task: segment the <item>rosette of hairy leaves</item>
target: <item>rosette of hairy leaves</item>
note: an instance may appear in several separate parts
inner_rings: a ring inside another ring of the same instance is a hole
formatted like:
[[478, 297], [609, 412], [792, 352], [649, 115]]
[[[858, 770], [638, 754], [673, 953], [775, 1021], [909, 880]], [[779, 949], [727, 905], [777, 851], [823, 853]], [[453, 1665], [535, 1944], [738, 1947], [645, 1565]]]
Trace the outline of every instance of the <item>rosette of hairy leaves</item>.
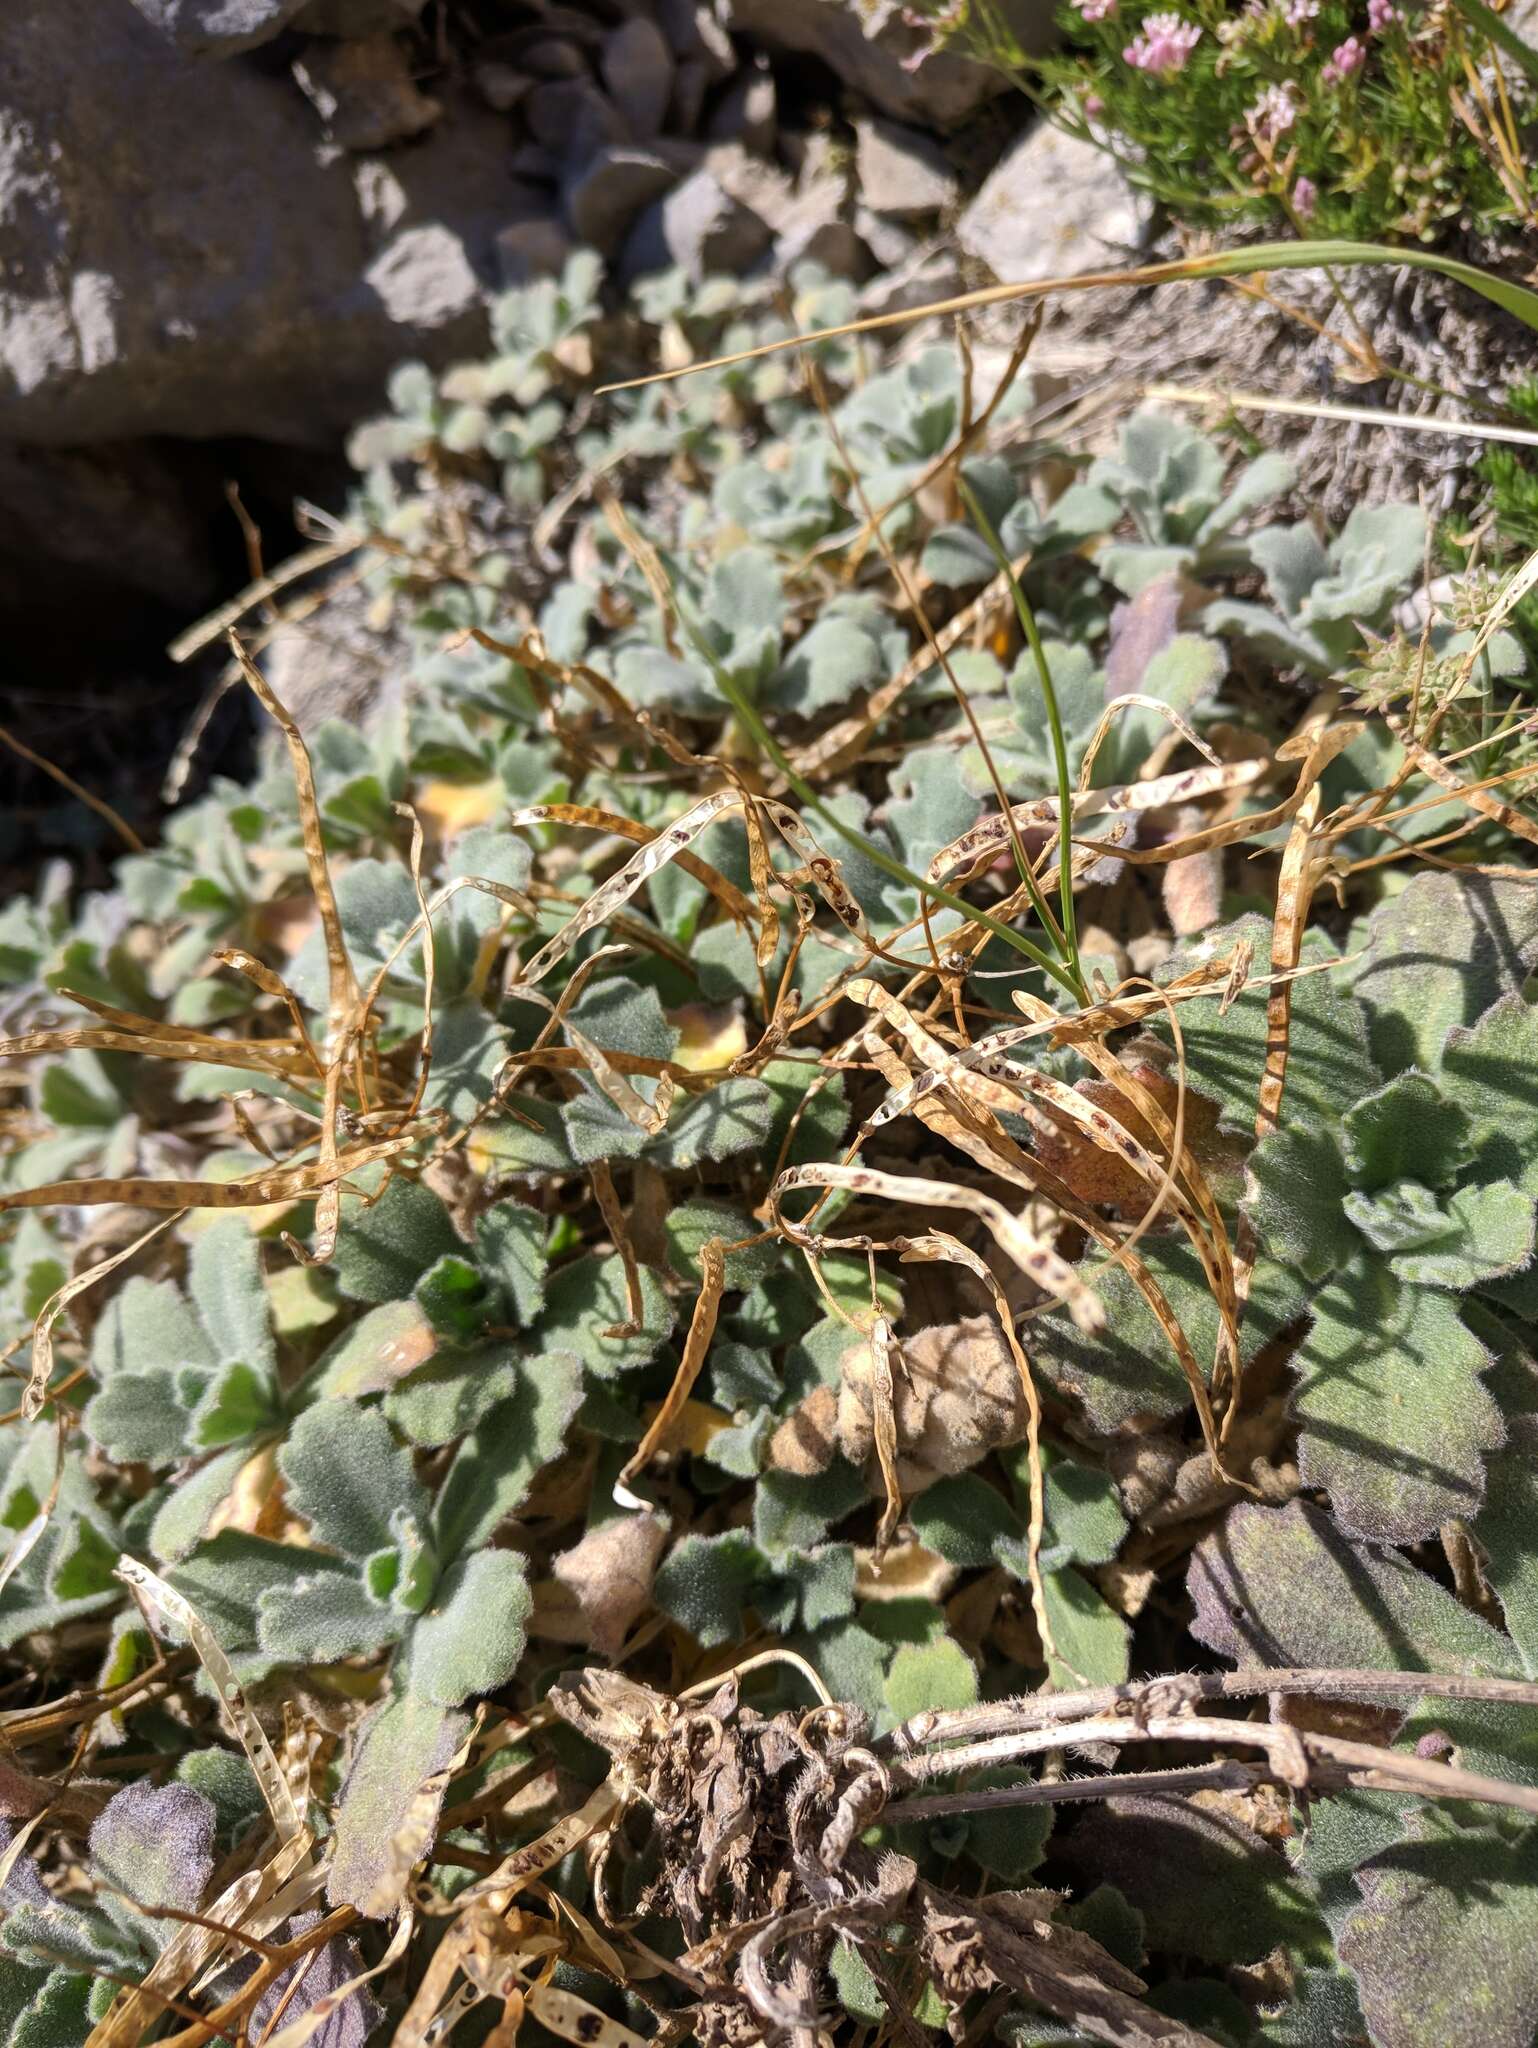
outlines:
[[[1469, 1296], [1526, 1307], [1538, 1207], [1538, 1011], [1513, 989], [1468, 1022], [1469, 1003], [1518, 977], [1533, 942], [1531, 910], [1479, 886], [1430, 875], [1414, 883], [1373, 919], [1366, 965], [1358, 980], [1375, 1049], [1393, 1077], [1359, 1096], [1334, 1118], [1305, 1111], [1262, 1140], [1249, 1159], [1245, 1207], [1266, 1252], [1308, 1283], [1313, 1321], [1299, 1348], [1300, 1471], [1306, 1483], [1325, 1487], [1346, 1528], [1391, 1543], [1414, 1541], [1477, 1509], [1484, 1488], [1484, 1459], [1504, 1438], [1499, 1410], [1483, 1379], [1492, 1354], [1464, 1309]], [[1527, 942], [1500, 913], [1508, 910], [1528, 926]]]
[[281, 1384], [258, 1243], [243, 1218], [214, 1222], [195, 1236], [189, 1255], [185, 1290], [172, 1282], [131, 1277], [108, 1304], [93, 1336], [91, 1362], [98, 1389], [84, 1411], [85, 1430], [101, 1452], [120, 1462], [185, 1468], [177, 1485], [164, 1493], [149, 1529], [150, 1546], [161, 1559], [180, 1555], [195, 1542], [253, 1450], [280, 1434], [289, 1408]]

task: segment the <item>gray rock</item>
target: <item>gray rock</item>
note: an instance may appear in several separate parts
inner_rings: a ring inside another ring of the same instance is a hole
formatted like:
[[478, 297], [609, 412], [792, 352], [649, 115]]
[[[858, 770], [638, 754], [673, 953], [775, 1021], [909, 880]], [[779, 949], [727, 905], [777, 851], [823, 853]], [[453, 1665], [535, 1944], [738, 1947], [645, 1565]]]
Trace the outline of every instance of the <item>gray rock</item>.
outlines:
[[864, 285], [858, 297], [861, 314], [876, 315], [913, 311], [923, 306], [961, 293], [964, 281], [953, 246], [949, 241], [915, 251], [907, 260], [895, 268], [884, 268]]
[[521, 39], [519, 46], [519, 64], [536, 77], [552, 80], [565, 80], [585, 78], [588, 72], [587, 62], [578, 43], [569, 38], [548, 36]]
[[676, 183], [677, 172], [659, 157], [634, 147], [614, 146], [601, 151], [575, 174], [565, 190], [566, 214], [575, 236], [608, 258], [616, 254], [639, 213]]
[[774, 150], [777, 127], [777, 96], [774, 75], [761, 52], [751, 69], [746, 69], [726, 90], [712, 112], [707, 134], [712, 141], [735, 141], [757, 156], [768, 157]]
[[555, 217], [534, 217], [517, 222], [499, 231], [495, 240], [500, 283], [506, 288], [521, 286], [536, 277], [559, 275], [574, 247], [570, 237]]
[[143, 18], [187, 55], [229, 56], [267, 42], [280, 33], [306, 4], [306, 0], [131, 0]]
[[345, 151], [375, 151], [426, 131], [443, 112], [442, 103], [419, 92], [403, 49], [394, 36], [379, 35], [350, 42], [318, 39], [310, 43], [292, 65], [295, 78], [320, 115], [329, 141]]
[[398, 31], [414, 22], [422, 12], [426, 0], [307, 0], [301, 12], [294, 17], [294, 26], [309, 34], [351, 39]]
[[704, 62], [711, 77], [718, 79], [730, 77], [737, 68], [738, 60], [734, 46], [708, 0], [656, 0], [656, 17], [673, 53], [680, 62], [693, 60]]
[[1043, 123], [1028, 133], [996, 167], [958, 221], [955, 238], [962, 250], [985, 264], [1001, 282], [1030, 282], [1102, 268], [1124, 260], [1142, 236], [1150, 216], [1147, 202], [1130, 189], [1106, 154]]
[[12, 619], [52, 606], [117, 605], [149, 600], [193, 616], [219, 587], [216, 506], [222, 503], [218, 477], [202, 477], [195, 453], [154, 443], [116, 443], [99, 451], [22, 447], [0, 442], [0, 611]]
[[475, 65], [472, 74], [473, 82], [486, 104], [497, 112], [510, 112], [529, 91], [534, 82], [529, 75], [506, 63], [487, 61]]
[[411, 658], [397, 631], [380, 632], [378, 620], [370, 616], [367, 594], [344, 578], [331, 586], [328, 602], [308, 619], [280, 626], [258, 659], [270, 686], [304, 732], [312, 732], [329, 719], [341, 719], [369, 730], [396, 712], [404, 699]]
[[959, 181], [938, 144], [923, 131], [876, 117], [856, 121], [858, 183], [865, 203], [875, 213], [899, 220], [917, 219], [936, 214], [952, 204], [959, 192]]
[[740, 144], [718, 144], [707, 153], [706, 164], [725, 190], [769, 225], [775, 235], [774, 258], [777, 269], [786, 269], [803, 260], [819, 262], [833, 274], [863, 282], [875, 267], [873, 257], [848, 217], [848, 181], [833, 157], [809, 153], [802, 176], [794, 184], [780, 169], [748, 153]]
[[520, 203], [506, 168], [506, 125], [466, 97], [428, 137], [386, 158], [317, 158], [314, 115], [287, 75], [244, 64], [204, 65], [180, 52], [130, 8], [88, 0], [11, 0], [0, 12], [0, 159], [9, 169], [0, 193], [0, 232], [7, 258], [0, 281], [0, 438], [63, 447], [155, 436], [244, 436], [303, 446], [324, 445], [377, 403], [388, 369], [408, 354], [443, 362], [473, 351], [485, 330], [482, 279], [495, 275], [495, 234], [520, 216]]
[[920, 247], [918, 238], [909, 228], [898, 222], [874, 212], [861, 200], [853, 208], [852, 223], [878, 264], [885, 270], [897, 269], [908, 261]]
[[[887, 114], [947, 130], [988, 100], [1012, 88], [999, 71], [945, 50], [921, 56], [930, 42], [929, 32], [901, 0], [717, 0], [718, 15], [729, 29], [752, 36], [769, 48], [808, 52], [820, 58], [845, 83]], [[1053, 0], [998, 0], [1013, 33], [1027, 51], [1045, 50], [1055, 39]]]
[[589, 78], [538, 81], [523, 101], [520, 110], [530, 136], [559, 163], [573, 168], [594, 156], [606, 146], [630, 140], [624, 118]]
[[773, 231], [757, 213], [730, 194], [707, 165], [703, 165], [664, 198], [654, 202], [639, 219], [628, 240], [620, 264], [621, 277], [629, 279], [677, 264], [696, 282], [711, 273], [738, 275], [751, 269], [769, 247]]
[[675, 63], [667, 42], [656, 22], [637, 14], [616, 28], [604, 39], [600, 59], [600, 74], [612, 102], [625, 117], [636, 139], [645, 140], [661, 132], [672, 95]]
[[668, 125], [676, 133], [688, 135], [693, 133], [699, 123], [710, 80], [710, 69], [701, 59], [686, 58], [676, 66], [673, 91], [668, 114]]
[[876, 260], [853, 225], [840, 218], [830, 219], [810, 219], [799, 222], [776, 238], [774, 254], [775, 269], [788, 271], [803, 261], [818, 264], [831, 275], [840, 276], [858, 283], [868, 280], [877, 267]]
[[796, 219], [797, 191], [793, 181], [775, 165], [748, 151], [739, 141], [714, 144], [705, 153], [704, 164], [726, 193], [760, 217], [777, 233], [791, 226]]
[[530, 141], [520, 144], [509, 159], [509, 167], [516, 179], [553, 186], [560, 179], [561, 167], [555, 155], [540, 143]]

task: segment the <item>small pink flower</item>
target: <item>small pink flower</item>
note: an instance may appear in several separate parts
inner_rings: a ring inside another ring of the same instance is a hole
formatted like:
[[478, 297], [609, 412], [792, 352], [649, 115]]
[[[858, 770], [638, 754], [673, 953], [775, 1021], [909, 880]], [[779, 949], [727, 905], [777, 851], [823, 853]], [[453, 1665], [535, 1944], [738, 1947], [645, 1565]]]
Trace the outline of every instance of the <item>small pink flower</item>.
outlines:
[[1321, 72], [1322, 81], [1327, 84], [1342, 82], [1360, 70], [1366, 59], [1366, 50], [1360, 39], [1353, 35], [1336, 48]]
[[1320, 7], [1320, 0], [1287, 0], [1285, 11], [1285, 19], [1289, 27], [1299, 29], [1318, 16]]
[[1123, 52], [1124, 59], [1130, 67], [1168, 77], [1182, 70], [1204, 32], [1199, 25], [1188, 23], [1172, 11], [1145, 16], [1139, 36]]
[[1393, 0], [1368, 0], [1368, 25], [1370, 33], [1379, 33], [1398, 20], [1402, 19], [1399, 9], [1393, 4]]
[[1086, 117], [1090, 119], [1097, 119], [1105, 113], [1105, 103], [1102, 97], [1097, 93], [1090, 93], [1084, 98], [1083, 109]]
[[1273, 145], [1294, 126], [1299, 106], [1296, 87], [1290, 82], [1267, 87], [1245, 114], [1246, 123], [1256, 140]]
[[1117, 0], [1073, 0], [1074, 5], [1087, 23], [1096, 23], [1114, 16], [1117, 10]]
[[1293, 209], [1299, 219], [1305, 221], [1312, 219], [1317, 207], [1317, 186], [1305, 175], [1300, 175], [1295, 179], [1291, 196]]

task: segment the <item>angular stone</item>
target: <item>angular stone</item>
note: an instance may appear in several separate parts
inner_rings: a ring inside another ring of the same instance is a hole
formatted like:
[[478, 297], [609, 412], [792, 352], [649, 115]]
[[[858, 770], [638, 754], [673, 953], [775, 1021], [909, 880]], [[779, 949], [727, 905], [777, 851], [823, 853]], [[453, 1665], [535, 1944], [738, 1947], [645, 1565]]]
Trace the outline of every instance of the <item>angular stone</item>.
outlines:
[[632, 278], [676, 264], [695, 282], [710, 274], [742, 275], [764, 255], [772, 239], [772, 230], [760, 216], [729, 193], [708, 166], [703, 165], [663, 199], [653, 202], [639, 219], [628, 240], [621, 261], [621, 276]]
[[636, 138], [643, 141], [661, 132], [673, 90], [675, 63], [667, 42], [656, 22], [637, 14], [615, 29], [604, 39], [600, 59], [600, 75], [613, 103], [624, 116]]
[[321, 116], [329, 140], [341, 149], [358, 152], [378, 150], [427, 130], [442, 116], [442, 103], [419, 92], [402, 46], [392, 35], [379, 35], [347, 43], [318, 39], [308, 44], [292, 66], [296, 80]]
[[739, 141], [713, 144], [705, 153], [704, 164], [723, 190], [778, 232], [792, 224], [797, 204], [797, 190], [791, 179], [775, 165], [747, 151]]
[[[719, 0], [719, 13], [730, 30], [751, 36], [769, 48], [805, 52], [818, 56], [844, 83], [890, 115], [948, 130], [989, 100], [1012, 88], [1002, 72], [947, 50], [932, 50], [932, 33], [904, 0]], [[1039, 52], [1056, 41], [1053, 0], [1001, 0], [1001, 9], [1015, 37], [1028, 52]]]
[[306, 0], [131, 0], [141, 16], [185, 54], [192, 56], [228, 56], [269, 41], [281, 32], [306, 4]]
[[567, 218], [576, 237], [607, 257], [616, 254], [640, 211], [674, 186], [678, 174], [663, 159], [635, 147], [613, 146], [600, 151], [569, 181], [564, 195]]
[[819, 219], [799, 223], [780, 235], [775, 242], [774, 258], [776, 269], [788, 271], [803, 262], [815, 263], [832, 275], [860, 283], [870, 278], [877, 267], [875, 259], [855, 228], [844, 219]]
[[675, 72], [674, 85], [668, 113], [668, 125], [676, 134], [690, 135], [697, 128], [703, 108], [710, 78], [709, 68], [701, 59], [687, 58], [679, 63]]
[[739, 62], [734, 45], [707, 0], [656, 0], [655, 10], [658, 22], [673, 53], [681, 61], [692, 60], [703, 61], [713, 79], [730, 78]]
[[510, 112], [530, 90], [534, 82], [529, 75], [508, 64], [494, 61], [485, 61], [474, 66], [472, 77], [477, 90], [488, 106], [498, 112]]
[[862, 287], [859, 297], [860, 313], [874, 315], [910, 311], [961, 292], [964, 282], [953, 246], [948, 242], [921, 248], [895, 268], [884, 268]]
[[910, 229], [901, 223], [873, 212], [862, 200], [853, 208], [852, 223], [881, 267], [888, 270], [899, 267], [908, 261], [920, 245], [918, 239]]
[[530, 136], [558, 162], [569, 167], [579, 165], [609, 145], [629, 140], [625, 119], [589, 78], [538, 81], [522, 102], [520, 111]]
[[519, 46], [520, 65], [534, 76], [550, 80], [564, 80], [586, 78], [588, 67], [581, 49], [573, 40], [560, 37], [545, 36], [523, 39]]
[[1128, 187], [1110, 158], [1101, 151], [1044, 123], [1031, 130], [1000, 162], [957, 222], [955, 233], [960, 248], [986, 265], [1001, 282], [1029, 282], [1107, 267], [1125, 259], [1138, 242], [1150, 217], [1148, 203]]
[[875, 116], [855, 121], [857, 144], [857, 179], [864, 202], [874, 213], [900, 220], [915, 219], [939, 213], [956, 199], [960, 183], [938, 144], [925, 132]]
[[574, 246], [561, 224], [554, 217], [536, 217], [514, 223], [499, 231], [496, 237], [496, 252], [500, 281], [505, 288], [521, 286], [537, 276], [559, 276]]
[[768, 158], [774, 150], [777, 126], [777, 95], [774, 77], [766, 59], [761, 53], [753, 67], [731, 83], [713, 109], [707, 132], [712, 141], [737, 142], [753, 154]]

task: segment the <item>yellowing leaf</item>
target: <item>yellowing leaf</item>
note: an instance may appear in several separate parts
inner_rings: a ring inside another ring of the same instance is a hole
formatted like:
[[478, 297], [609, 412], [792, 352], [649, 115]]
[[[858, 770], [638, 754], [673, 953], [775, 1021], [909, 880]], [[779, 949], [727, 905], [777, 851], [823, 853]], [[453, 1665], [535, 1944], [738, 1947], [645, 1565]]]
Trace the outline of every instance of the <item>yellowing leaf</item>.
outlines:
[[687, 1005], [673, 1014], [670, 1020], [681, 1033], [674, 1057], [675, 1063], [688, 1071], [700, 1073], [721, 1071], [747, 1051], [748, 1041], [744, 1020], [734, 1008], [714, 1008], [703, 1005]]
[[[695, 1456], [704, 1453], [718, 1433], [733, 1426], [733, 1418], [722, 1410], [702, 1401], [691, 1399], [684, 1404], [669, 1434], [671, 1447], [685, 1449]], [[662, 1403], [649, 1403], [643, 1410], [643, 1416], [648, 1425], [661, 1410]]]
[[438, 779], [428, 783], [416, 794], [415, 806], [427, 829], [441, 841], [449, 841], [465, 830], [493, 822], [508, 805], [507, 787], [498, 779], [488, 780], [467, 785]]

